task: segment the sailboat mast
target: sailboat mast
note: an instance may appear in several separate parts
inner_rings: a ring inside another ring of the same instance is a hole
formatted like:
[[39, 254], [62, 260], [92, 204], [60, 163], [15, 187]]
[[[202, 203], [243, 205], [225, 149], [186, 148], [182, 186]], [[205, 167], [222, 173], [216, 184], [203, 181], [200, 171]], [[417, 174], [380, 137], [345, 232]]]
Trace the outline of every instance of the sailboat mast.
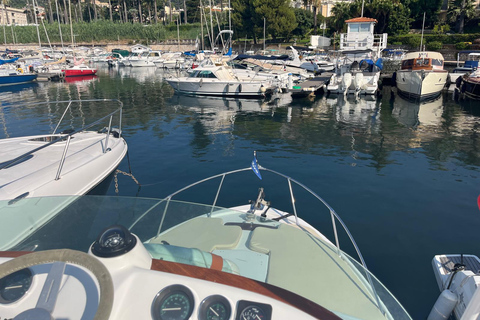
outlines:
[[265, 51], [266, 37], [266, 31], [265, 33], [266, 27], [266, 20], [264, 16], [264, 31], [263, 29], [264, 36], [263, 51]]
[[5, 16], [5, 19], [3, 25], [4, 36], [5, 52], [7, 48], [6, 33], [6, 23], [7, 15], [6, 10], [4, 5], [3, 7], [3, 12]]
[[214, 37], [213, 23], [212, 10], [212, 0], [209, 0], [210, 8], [210, 16], [211, 32], [211, 42], [212, 52], [214, 49], [214, 41], [213, 43]]
[[423, 23], [422, 26], [421, 41], [420, 47], [419, 51], [424, 51], [422, 50], [423, 44], [423, 37], [424, 29], [425, 21], [425, 17], [426, 15], [424, 11]]
[[364, 0], [362, 0], [362, 6], [361, 13], [361, 17], [363, 17], [364, 9]]
[[177, 36], [178, 40], [177, 41], [178, 50], [180, 53], [180, 43], [179, 28], [180, 19], [178, 15], [177, 17]]
[[41, 42], [39, 28], [38, 20], [37, 15], [37, 11], [36, 9], [34, 0], [32, 0], [34, 18], [36, 26], [37, 35], [38, 39], [39, 47], [41, 50]]
[[201, 18], [201, 49], [204, 50], [204, 29], [203, 16], [204, 10], [203, 5], [201, 0], [200, 1], [200, 10], [201, 10], [200, 14]]
[[62, 36], [61, 23], [59, 17], [60, 17], [58, 7], [58, 1], [56, 0], [55, 2], [56, 6], [57, 16], [57, 21], [59, 25], [59, 32], [61, 43], [63, 53], [65, 54], [64, 49], [63, 37]]
[[69, 10], [70, 27], [71, 34], [72, 46], [72, 50], [73, 50], [75, 46], [74, 42], [73, 29], [72, 19], [71, 4], [71, 0], [68, 0]]

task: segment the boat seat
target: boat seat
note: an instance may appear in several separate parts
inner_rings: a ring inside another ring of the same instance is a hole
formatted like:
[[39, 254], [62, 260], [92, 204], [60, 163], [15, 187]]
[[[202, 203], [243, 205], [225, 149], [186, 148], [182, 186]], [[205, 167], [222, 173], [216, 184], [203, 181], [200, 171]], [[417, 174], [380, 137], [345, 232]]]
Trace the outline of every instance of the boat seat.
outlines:
[[248, 246], [251, 250], [264, 253], [269, 255], [269, 265], [267, 279], [267, 283], [275, 285], [301, 295], [330, 310], [344, 314], [354, 316], [359, 319], [385, 319], [375, 304], [375, 299], [365, 286], [364, 280], [359, 277], [346, 262], [339, 257], [335, 247], [307, 233], [296, 227], [281, 224], [278, 229], [256, 228], [252, 233]]
[[164, 241], [171, 245], [189, 248], [195, 248], [207, 252], [212, 252], [213, 250], [228, 249], [234, 249], [237, 245], [243, 232], [239, 226], [225, 226], [222, 219], [218, 218], [197, 217], [174, 227], [166, 231], [149, 241], [151, 243], [161, 243]]

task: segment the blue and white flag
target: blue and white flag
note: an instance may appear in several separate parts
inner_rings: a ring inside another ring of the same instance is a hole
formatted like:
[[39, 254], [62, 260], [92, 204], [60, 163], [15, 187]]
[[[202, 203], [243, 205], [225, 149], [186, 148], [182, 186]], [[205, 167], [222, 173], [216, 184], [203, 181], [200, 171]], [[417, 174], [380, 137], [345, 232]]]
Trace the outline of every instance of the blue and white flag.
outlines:
[[262, 179], [262, 177], [259, 170], [257, 161], [256, 156], [256, 152], [254, 152], [254, 159], [252, 160], [251, 167], [254, 172], [261, 181]]

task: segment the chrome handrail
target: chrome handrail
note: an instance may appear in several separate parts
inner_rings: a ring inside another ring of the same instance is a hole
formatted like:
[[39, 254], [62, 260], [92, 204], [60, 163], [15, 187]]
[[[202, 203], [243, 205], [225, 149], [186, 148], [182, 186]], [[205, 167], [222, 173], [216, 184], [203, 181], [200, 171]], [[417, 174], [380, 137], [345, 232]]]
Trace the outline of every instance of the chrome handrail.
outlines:
[[55, 180], [59, 179], [65, 160], [71, 136], [88, 129], [98, 124], [104, 120], [110, 117], [109, 125], [105, 139], [104, 154], [107, 150], [108, 137], [111, 131], [111, 125], [113, 116], [118, 112], [120, 117], [119, 122], [119, 132], [121, 135], [121, 121], [123, 105], [123, 102], [117, 99], [88, 99], [86, 100], [76, 100], [54, 101], [32, 103], [20, 104], [26, 106], [31, 106], [46, 105], [54, 103], [59, 104], [68, 103], [66, 108], [52, 134], [53, 136], [63, 120], [66, 113], [71, 107], [72, 103], [99, 102], [117, 102], [121, 105], [119, 108], [94, 122], [70, 133], [63, 134], [56, 139], [21, 155], [11, 160], [4, 163], [0, 166], [0, 170], [8, 167], [36, 152], [59, 142], [67, 138], [67, 142], [64, 151], [60, 160], [60, 164], [56, 175]]

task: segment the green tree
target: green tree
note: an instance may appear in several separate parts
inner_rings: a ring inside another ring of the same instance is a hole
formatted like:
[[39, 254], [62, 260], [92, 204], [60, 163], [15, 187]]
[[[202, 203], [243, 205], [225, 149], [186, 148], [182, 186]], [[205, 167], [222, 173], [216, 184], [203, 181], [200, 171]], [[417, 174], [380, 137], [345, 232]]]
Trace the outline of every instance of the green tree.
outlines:
[[[278, 36], [288, 38], [291, 33], [296, 27], [297, 25], [293, 9], [289, 5], [289, 0], [254, 0], [253, 2], [257, 19], [266, 19], [266, 32], [275, 40]], [[263, 30], [263, 23], [259, 29]]]
[[[376, 32], [380, 33], [399, 34], [408, 33], [411, 19], [409, 18], [410, 10], [407, 4], [408, 0], [372, 0], [364, 5], [364, 17], [374, 17], [378, 22], [376, 26]], [[351, 3], [338, 3], [332, 10], [334, 16], [331, 22], [334, 28], [339, 32], [346, 31], [346, 26], [345, 21], [349, 19], [361, 16], [361, 12], [362, 0], [356, 0]]]
[[274, 39], [278, 37], [289, 37], [297, 25], [293, 9], [289, 5], [289, 0], [233, 0], [231, 3], [233, 9], [232, 20], [236, 30], [236, 34], [247, 35], [252, 35], [255, 43], [263, 34], [264, 17], [265, 19], [267, 28], [266, 32]]
[[411, 17], [413, 20], [413, 26], [416, 28], [421, 28], [422, 26], [424, 14], [425, 12], [425, 27], [433, 27], [439, 20], [439, 14], [443, 1], [444, 0], [412, 0], [410, 3], [404, 2], [410, 8], [411, 12]]
[[448, 6], [447, 16], [449, 21], [455, 24], [455, 31], [459, 33], [464, 33], [464, 26], [466, 22], [476, 16], [475, 1], [473, 0], [449, 0]]
[[314, 20], [313, 13], [310, 11], [298, 8], [293, 10], [295, 11], [294, 12], [297, 23], [297, 26], [292, 32], [293, 35], [303, 37], [308, 34], [311, 30], [313, 26]]

